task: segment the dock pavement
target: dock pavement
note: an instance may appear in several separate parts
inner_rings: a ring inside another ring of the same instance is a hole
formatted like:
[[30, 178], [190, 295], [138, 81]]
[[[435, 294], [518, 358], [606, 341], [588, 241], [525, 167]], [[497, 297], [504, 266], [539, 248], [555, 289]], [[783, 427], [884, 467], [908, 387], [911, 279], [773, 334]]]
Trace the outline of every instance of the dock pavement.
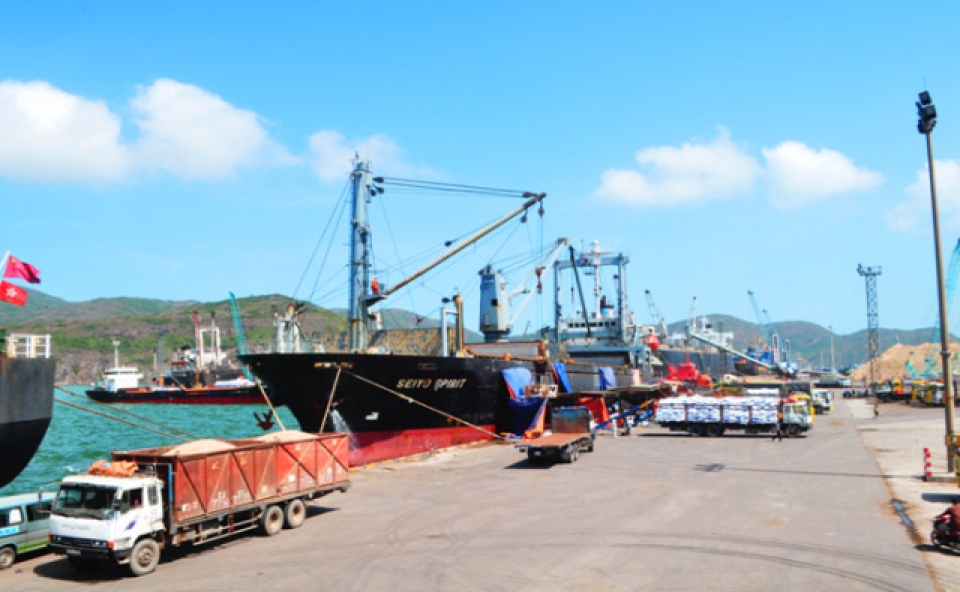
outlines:
[[[353, 486], [348, 494], [333, 494], [310, 503], [306, 524], [270, 538], [243, 535], [201, 548], [168, 552], [154, 574], [135, 579], [112, 567], [89, 573], [76, 572], [63, 557], [45, 553], [31, 557], [0, 573], [1, 590], [205, 590], [470, 591], [796, 590], [840, 591], [869, 590], [960, 590], [960, 555], [933, 549], [928, 540], [932, 519], [960, 489], [944, 473], [943, 410], [898, 404], [881, 405], [876, 417], [872, 400], [839, 398], [832, 414], [817, 417], [813, 430], [801, 437], [776, 441], [767, 436], [729, 432], [721, 438], [695, 438], [649, 425], [627, 436], [598, 438], [595, 450], [572, 464], [533, 466], [511, 445], [489, 445], [442, 451], [417, 460], [361, 468], [351, 473]], [[923, 482], [923, 447], [931, 448], [935, 481]]]
[[[915, 531], [911, 538], [930, 572], [935, 589], [943, 591], [960, 590], [960, 553], [936, 550], [930, 543], [930, 534], [934, 517], [945, 509], [960, 492], [954, 475], [946, 472], [945, 415], [943, 407], [927, 407], [917, 403], [905, 402], [887, 403], [876, 406], [873, 399], [840, 399], [840, 408], [845, 408], [854, 421], [854, 426], [865, 446], [874, 458], [893, 499], [901, 502], [907, 519], [913, 524]], [[924, 448], [930, 450], [930, 479], [925, 479]]]

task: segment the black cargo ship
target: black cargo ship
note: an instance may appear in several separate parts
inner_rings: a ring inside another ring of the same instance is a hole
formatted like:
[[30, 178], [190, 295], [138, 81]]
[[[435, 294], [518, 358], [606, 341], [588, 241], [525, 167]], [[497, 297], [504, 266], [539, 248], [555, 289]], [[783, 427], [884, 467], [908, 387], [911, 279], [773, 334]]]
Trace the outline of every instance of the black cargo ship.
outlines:
[[[299, 332], [298, 309], [292, 304], [278, 321], [274, 353], [256, 353], [238, 356], [270, 389], [276, 405], [287, 405], [304, 431], [349, 431], [351, 439], [350, 463], [356, 466], [494, 438], [509, 427], [509, 392], [500, 371], [522, 365], [534, 370], [535, 362], [470, 356], [463, 345], [462, 312], [458, 316], [457, 347], [440, 349], [440, 354], [409, 355], [374, 352], [369, 340], [375, 315], [370, 308], [502, 225], [540, 203], [546, 194], [512, 192], [525, 203], [463, 241], [426, 267], [388, 289], [381, 289], [370, 276], [370, 232], [365, 209], [370, 198], [382, 192], [383, 178], [373, 179], [365, 163], [359, 162], [352, 173], [353, 199], [351, 214], [349, 328], [345, 351], [340, 353], [307, 353], [313, 345]], [[395, 179], [399, 186], [410, 183]]]
[[305, 432], [349, 431], [351, 440], [350, 463], [355, 466], [491, 439], [497, 434], [511, 430], [508, 402], [510, 396], [501, 373], [503, 369], [530, 365], [520, 361], [462, 357], [333, 353], [291, 353], [287, 354], [248, 354], [243, 359], [259, 377], [271, 387], [275, 404], [287, 405]]
[[51, 421], [55, 372], [55, 361], [49, 357], [49, 335], [2, 335], [0, 341], [4, 346], [0, 352], [0, 447], [4, 457], [0, 465], [0, 487], [4, 487], [16, 478], [29, 463], [42, 442]]

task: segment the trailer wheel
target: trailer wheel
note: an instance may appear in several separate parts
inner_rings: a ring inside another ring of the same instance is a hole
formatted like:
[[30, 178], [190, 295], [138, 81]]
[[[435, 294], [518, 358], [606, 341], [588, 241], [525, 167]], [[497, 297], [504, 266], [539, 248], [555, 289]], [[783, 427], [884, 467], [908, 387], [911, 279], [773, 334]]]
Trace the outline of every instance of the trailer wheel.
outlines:
[[159, 548], [155, 540], [148, 538], [143, 538], [135, 544], [131, 553], [128, 569], [132, 575], [138, 577], [152, 573], [156, 568], [159, 562]]
[[717, 437], [722, 436], [723, 430], [721, 426], [717, 424], [711, 424], [706, 427], [706, 435], [710, 437]]
[[789, 437], [798, 437], [800, 433], [800, 429], [798, 425], [794, 424], [790, 424], [786, 426], [786, 432]]
[[689, 427], [689, 434], [695, 437], [699, 437], [703, 435], [703, 426], [700, 424], [691, 424]]
[[540, 457], [537, 456], [533, 450], [528, 449], [527, 454], [528, 464], [540, 464]]
[[584, 449], [584, 452], [593, 453], [595, 444], [593, 439], [590, 439], [588, 443]]
[[578, 459], [579, 451], [578, 449], [575, 445], [570, 451], [568, 457], [569, 455], [569, 463], [573, 463], [577, 461]]
[[295, 529], [301, 526], [304, 522], [306, 518], [306, 507], [304, 503], [301, 499], [292, 499], [287, 505], [284, 512], [285, 526], [290, 529]]
[[7, 569], [11, 567], [15, 561], [16, 555], [15, 548], [7, 546], [0, 549], [0, 570]]
[[279, 533], [283, 527], [284, 519], [284, 514], [282, 509], [276, 505], [270, 505], [264, 512], [261, 518], [260, 525], [260, 529], [263, 534], [267, 536], [273, 536]]

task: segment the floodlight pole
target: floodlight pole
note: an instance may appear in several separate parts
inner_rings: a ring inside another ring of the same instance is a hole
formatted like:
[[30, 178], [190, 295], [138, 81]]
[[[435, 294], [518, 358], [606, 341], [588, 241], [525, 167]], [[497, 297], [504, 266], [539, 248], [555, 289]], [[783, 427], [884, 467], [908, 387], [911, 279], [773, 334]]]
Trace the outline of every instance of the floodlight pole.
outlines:
[[938, 300], [939, 304], [942, 370], [944, 385], [943, 399], [945, 410], [947, 465], [947, 472], [956, 473], [956, 455], [957, 451], [954, 424], [954, 396], [953, 379], [950, 363], [951, 354], [950, 350], [947, 305], [943, 272], [938, 207], [935, 178], [934, 161], [931, 133], [936, 123], [937, 114], [928, 92], [924, 91], [919, 95], [920, 101], [916, 103], [919, 116], [918, 131], [925, 136], [927, 151], [937, 272]]

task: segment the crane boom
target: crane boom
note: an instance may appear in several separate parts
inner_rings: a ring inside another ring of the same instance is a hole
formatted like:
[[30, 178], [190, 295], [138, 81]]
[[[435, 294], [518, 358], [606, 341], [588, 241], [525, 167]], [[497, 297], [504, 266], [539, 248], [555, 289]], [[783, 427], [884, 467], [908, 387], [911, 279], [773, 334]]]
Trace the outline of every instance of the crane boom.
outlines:
[[[948, 319], [950, 306], [955, 294], [957, 281], [960, 274], [960, 238], [953, 251], [948, 268], [945, 285], [945, 294]], [[938, 369], [938, 364], [936, 360], [938, 348], [930, 347], [927, 358], [924, 361], [923, 373], [925, 377], [932, 378], [941, 375], [942, 371]], [[936, 342], [939, 336], [941, 324], [939, 315], [937, 315], [934, 327], [934, 336], [932, 341]]]
[[[236, 335], [237, 345], [239, 355], [245, 355], [247, 352], [245, 337], [238, 306], [234, 293], [230, 291], [229, 295], [230, 297], [232, 317]], [[249, 380], [253, 380], [252, 374], [245, 364], [243, 366], [243, 375]]]
[[761, 333], [761, 337], [768, 346], [772, 346], [773, 339], [769, 329], [765, 321], [760, 308], [757, 302], [753, 291], [748, 289], [748, 294], [758, 322]]
[[648, 288], [645, 293], [653, 324], [657, 329], [661, 338], [666, 338], [668, 333], [667, 328], [667, 324], [655, 303], [651, 292]]

